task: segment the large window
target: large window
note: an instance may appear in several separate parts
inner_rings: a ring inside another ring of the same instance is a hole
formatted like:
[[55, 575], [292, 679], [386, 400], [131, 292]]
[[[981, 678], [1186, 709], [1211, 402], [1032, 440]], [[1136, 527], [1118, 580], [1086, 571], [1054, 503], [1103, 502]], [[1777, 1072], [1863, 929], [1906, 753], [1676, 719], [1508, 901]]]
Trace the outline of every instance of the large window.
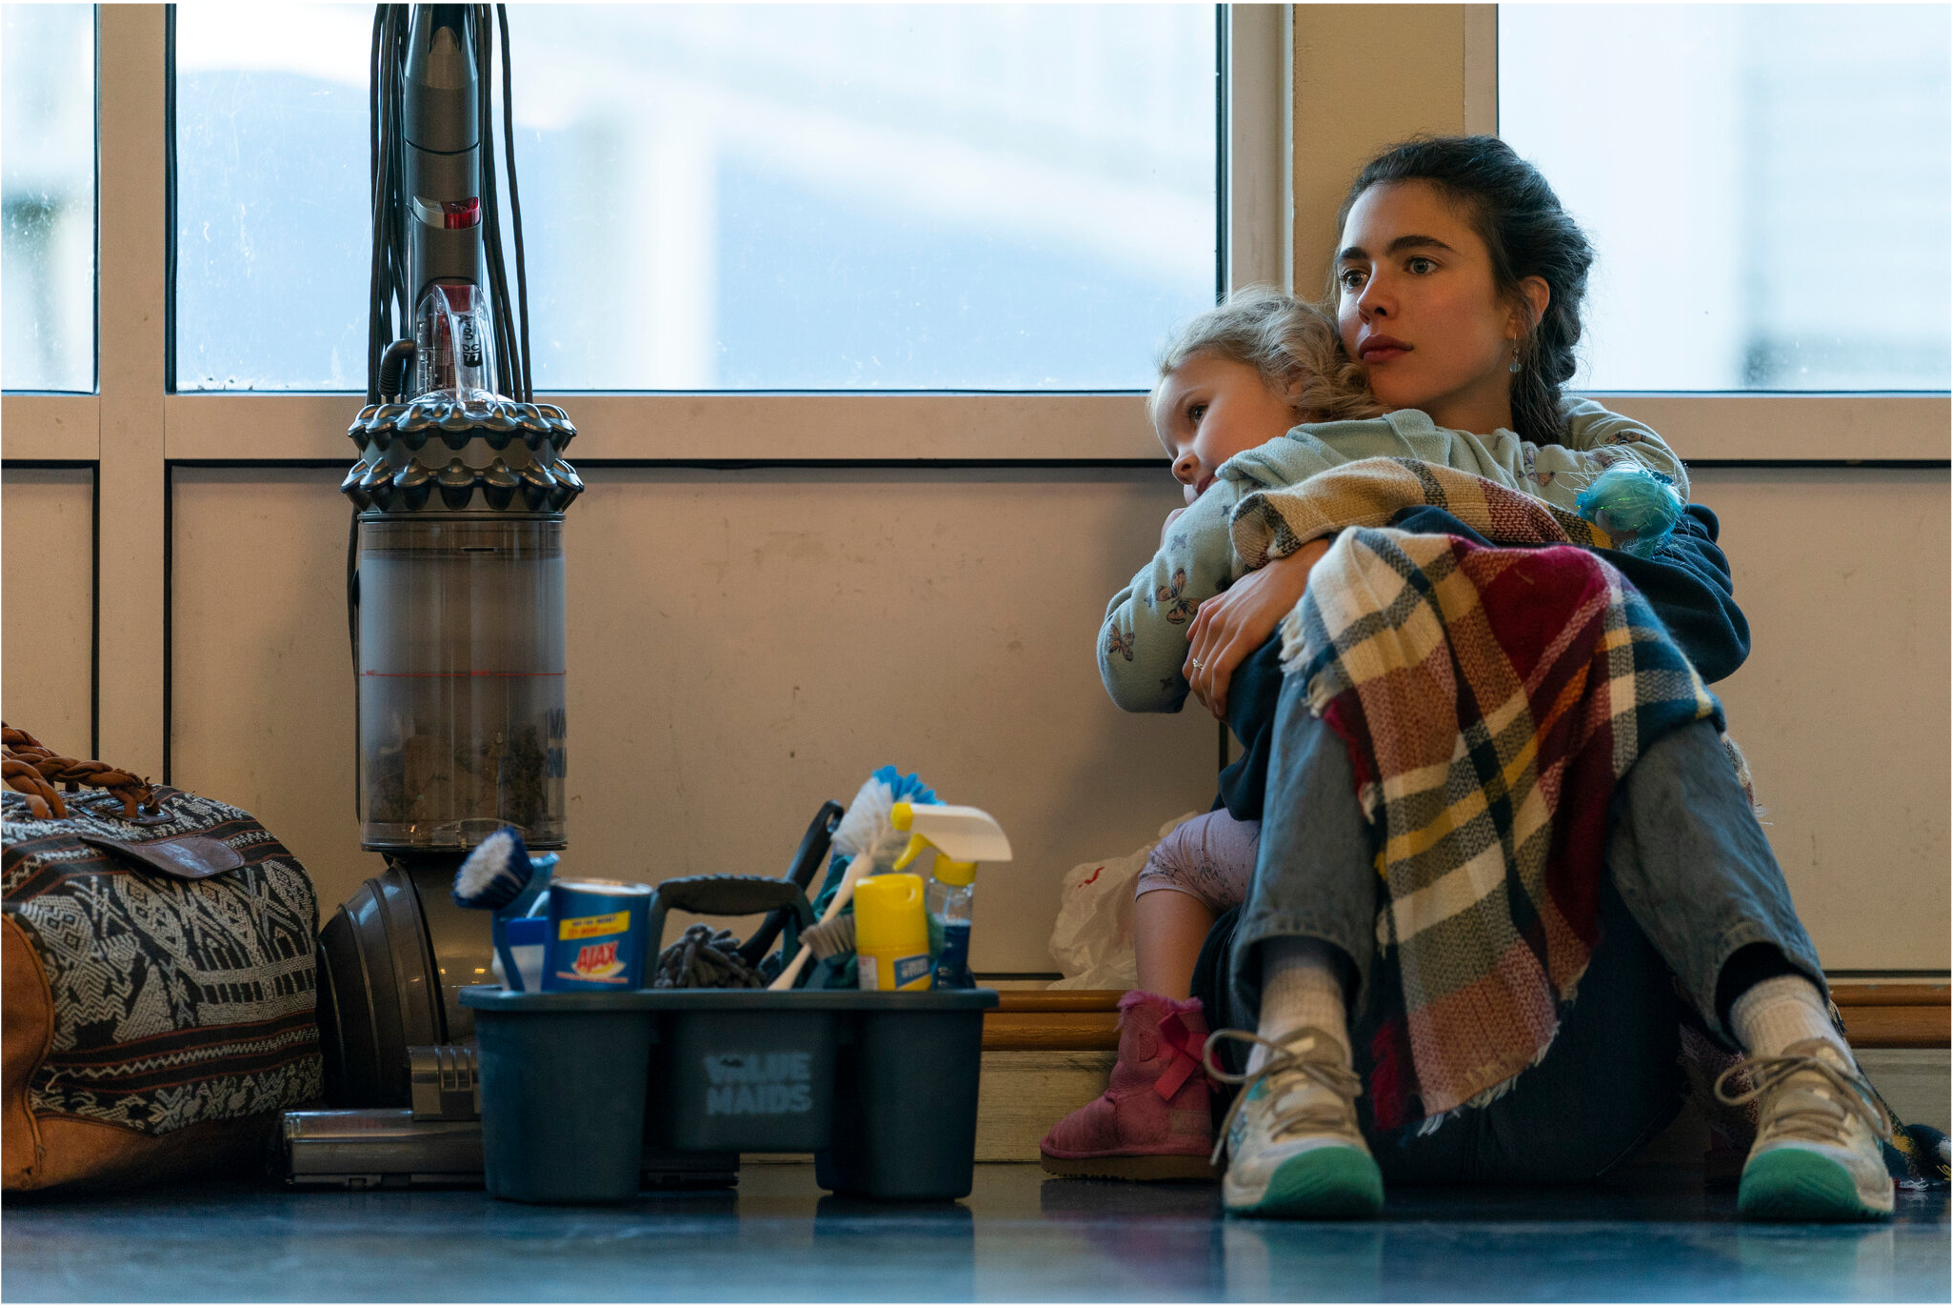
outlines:
[[[511, 6], [516, 133], [537, 382], [543, 390], [1121, 390], [1149, 384], [1151, 355], [1174, 325], [1213, 300], [1218, 284], [1216, 11], [1198, 6], [551, 6]], [[368, 11], [338, 6], [193, 6], [178, 11], [177, 389], [360, 389], [365, 365]]]
[[0, 385], [9, 390], [89, 392], [95, 386], [95, 23], [92, 5], [0, 5], [0, 287]]
[[1616, 391], [1948, 390], [1950, 383], [1950, 7], [1943, 5], [1504, 5], [1499, 10], [1499, 112], [1502, 137], [1540, 166], [1597, 244], [1586, 370], [1575, 379], [1580, 387]]

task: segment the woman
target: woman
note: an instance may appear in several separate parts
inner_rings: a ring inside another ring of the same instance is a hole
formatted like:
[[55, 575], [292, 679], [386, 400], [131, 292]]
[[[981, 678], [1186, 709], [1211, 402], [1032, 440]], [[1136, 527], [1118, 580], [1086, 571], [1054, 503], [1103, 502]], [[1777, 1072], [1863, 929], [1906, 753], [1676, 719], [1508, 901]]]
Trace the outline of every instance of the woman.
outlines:
[[[1232, 1212], [1291, 1217], [1360, 1215], [1379, 1209], [1384, 1181], [1548, 1181], [1589, 1179], [1630, 1155], [1678, 1111], [1677, 1020], [1670, 973], [1708, 1029], [1743, 1050], [1761, 1102], [1759, 1130], [1743, 1176], [1739, 1207], [1748, 1216], [1848, 1220], [1888, 1217], [1894, 1200], [1879, 1144], [1883, 1119], [1830, 1018], [1821, 968], [1713, 723], [1701, 719], [1649, 742], [1614, 790], [1597, 911], [1598, 942], [1577, 996], [1539, 1062], [1485, 1098], [1409, 1129], [1387, 1130], [1356, 1101], [1378, 1097], [1382, 1031], [1396, 1018], [1397, 990], [1375, 982], [1378, 852], [1359, 808], [1348, 746], [1311, 710], [1293, 677], [1276, 694], [1266, 642], [1300, 599], [1331, 538], [1318, 539], [1263, 567], [1200, 608], [1184, 673], [1197, 697], [1254, 747], [1223, 790], [1235, 817], [1264, 820], [1258, 867], [1228, 962], [1232, 1009], [1257, 1018], [1246, 1088], [1227, 1125], [1226, 1204]], [[1505, 426], [1547, 452], [1558, 446], [1571, 406], [1559, 389], [1573, 374], [1590, 248], [1538, 172], [1493, 137], [1409, 141], [1365, 166], [1344, 202], [1335, 274], [1341, 340], [1385, 405], [1423, 410], [1439, 425], [1485, 434]], [[1706, 679], [1730, 673], [1745, 647], [1744, 626], [1731, 606], [1711, 515], [1696, 509], [1676, 547], [1646, 568], [1613, 554]], [[1474, 536], [1448, 515], [1418, 510], [1398, 523], [1406, 531]]]

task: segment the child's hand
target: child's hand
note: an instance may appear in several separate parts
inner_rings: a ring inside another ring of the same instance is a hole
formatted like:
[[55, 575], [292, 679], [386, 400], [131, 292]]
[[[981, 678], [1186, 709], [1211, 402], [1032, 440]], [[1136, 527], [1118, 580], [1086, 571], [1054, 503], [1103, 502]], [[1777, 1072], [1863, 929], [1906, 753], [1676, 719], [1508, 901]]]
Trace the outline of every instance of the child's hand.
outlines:
[[1176, 522], [1188, 510], [1188, 505], [1171, 510], [1164, 522], [1161, 532], [1161, 541], [1166, 543], [1170, 530]]
[[1304, 594], [1312, 566], [1330, 549], [1331, 538], [1320, 538], [1242, 578], [1225, 591], [1202, 602], [1190, 626], [1190, 651], [1182, 670], [1199, 702], [1221, 721], [1225, 715], [1230, 680], [1235, 668], [1267, 639]]

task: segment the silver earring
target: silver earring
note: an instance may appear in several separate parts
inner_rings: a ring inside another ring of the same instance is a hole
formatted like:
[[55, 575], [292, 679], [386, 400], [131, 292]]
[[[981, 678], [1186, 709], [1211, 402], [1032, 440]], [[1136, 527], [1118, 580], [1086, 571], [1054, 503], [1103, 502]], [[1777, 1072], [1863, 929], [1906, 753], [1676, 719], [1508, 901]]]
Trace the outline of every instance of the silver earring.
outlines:
[[1509, 373], [1513, 374], [1517, 374], [1521, 372], [1522, 368], [1520, 361], [1520, 346], [1512, 344], [1512, 361], [1508, 368]]

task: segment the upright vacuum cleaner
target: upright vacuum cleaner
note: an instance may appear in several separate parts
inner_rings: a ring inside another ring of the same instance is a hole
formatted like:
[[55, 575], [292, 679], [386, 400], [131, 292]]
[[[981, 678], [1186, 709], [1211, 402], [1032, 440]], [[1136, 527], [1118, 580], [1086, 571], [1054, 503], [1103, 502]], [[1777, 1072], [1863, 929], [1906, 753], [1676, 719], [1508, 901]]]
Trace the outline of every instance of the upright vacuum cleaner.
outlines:
[[[460, 987], [492, 979], [488, 915], [456, 908], [448, 894], [458, 865], [481, 839], [504, 824], [517, 826], [533, 851], [564, 847], [566, 761], [563, 512], [584, 487], [562, 454], [576, 433], [562, 408], [533, 402], [521, 218], [512, 151], [508, 25], [501, 6], [379, 5], [374, 23], [370, 96], [373, 220], [367, 402], [348, 429], [360, 455], [340, 487], [354, 503], [346, 586], [358, 701], [358, 807], [363, 848], [386, 856], [386, 870], [365, 882], [320, 934], [320, 1018], [328, 1102], [339, 1109], [408, 1107], [415, 1055], [472, 1041], [472, 1012], [457, 1001]], [[503, 131], [515, 254], [517, 318], [507, 280], [491, 126], [491, 19], [502, 32]]]
[[[482, 1183], [473, 1012], [458, 1002], [462, 987], [492, 980], [490, 914], [456, 907], [449, 893], [466, 854], [501, 825], [516, 826], [533, 852], [564, 848], [566, 755], [563, 513], [584, 487], [562, 454], [576, 433], [562, 408], [533, 402], [522, 228], [513, 160], [508, 27], [502, 6], [379, 5], [374, 23], [370, 96], [373, 223], [367, 402], [348, 429], [360, 455], [340, 487], [355, 504], [348, 546], [347, 597], [358, 699], [358, 807], [363, 848], [384, 854], [387, 866], [338, 910], [320, 933], [318, 1011], [328, 1109], [284, 1114], [280, 1169], [291, 1183], [355, 1187]], [[506, 274], [491, 127], [491, 21], [502, 48], [503, 129], [516, 273], [515, 317]], [[641, 1156], [642, 1180], [657, 1185], [732, 1185], [737, 1155], [648, 1153]], [[843, 808], [827, 802], [811, 823], [787, 875], [805, 889], [823, 863]], [[741, 950], [752, 965], [783, 927], [781, 910]]]

